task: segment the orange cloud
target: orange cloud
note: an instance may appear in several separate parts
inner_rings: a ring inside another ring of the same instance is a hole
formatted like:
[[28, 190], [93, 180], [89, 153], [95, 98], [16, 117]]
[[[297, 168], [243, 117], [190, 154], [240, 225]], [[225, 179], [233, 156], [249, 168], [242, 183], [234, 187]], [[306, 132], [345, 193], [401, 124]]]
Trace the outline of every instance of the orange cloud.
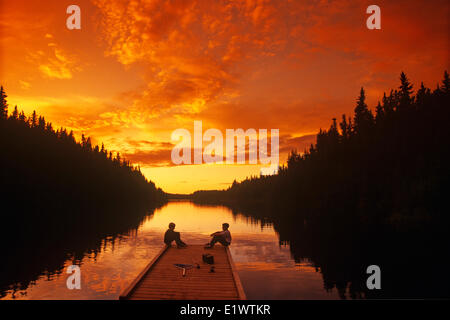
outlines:
[[[228, 171], [219, 166], [184, 166], [177, 168], [170, 163], [171, 132], [178, 128], [185, 128], [192, 132], [194, 120], [202, 120], [204, 129], [217, 128], [223, 131], [228, 128], [280, 129], [281, 160], [293, 148], [303, 151], [312, 141], [319, 128], [329, 127], [332, 118], [352, 113], [361, 84], [366, 87], [369, 106], [373, 107], [384, 91], [398, 86], [398, 75], [403, 69], [417, 88], [418, 80], [433, 88], [448, 66], [449, 1], [441, 0], [427, 2], [416, 0], [378, 1], [382, 17], [382, 30], [369, 31], [365, 25], [366, 9], [370, 1], [330, 0], [285, 1], [271, 0], [81, 0], [77, 2], [82, 11], [82, 30], [70, 31], [65, 28], [66, 3], [62, 1], [15, 0], [2, 3], [0, 14], [0, 77], [7, 90], [11, 104], [30, 112], [35, 109], [57, 126], [67, 126], [79, 134], [92, 135], [109, 149], [126, 154], [132, 160], [148, 166], [148, 176], [170, 191], [177, 189], [172, 174], [176, 174], [184, 182], [190, 173], [208, 180], [202, 187], [218, 185], [236, 173], [239, 178], [259, 171], [258, 166], [234, 167]], [[182, 189], [194, 188], [193, 184]]]
[[41, 51], [38, 52], [37, 58], [44, 58], [44, 55], [47, 61], [39, 65], [39, 70], [46, 76], [50, 78], [63, 79], [68, 79], [72, 78], [74, 70], [75, 72], [81, 69], [75, 65], [78, 62], [60, 49], [56, 48], [55, 43], [50, 46], [54, 48], [52, 53], [53, 57], [49, 57]]
[[116, 57], [122, 64], [144, 63], [148, 87], [141, 95], [141, 99], [153, 109], [175, 108], [184, 103], [190, 104], [198, 98], [208, 103], [238, 95], [239, 75], [252, 70], [246, 67], [250, 60], [273, 55], [283, 49], [288, 40], [285, 33], [279, 35], [273, 30], [283, 23], [284, 15], [277, 13], [276, 2], [262, 1], [257, 3], [237, 1], [113, 1], [103, 1], [99, 0], [95, 2], [103, 14], [104, 38], [108, 46], [107, 54]]

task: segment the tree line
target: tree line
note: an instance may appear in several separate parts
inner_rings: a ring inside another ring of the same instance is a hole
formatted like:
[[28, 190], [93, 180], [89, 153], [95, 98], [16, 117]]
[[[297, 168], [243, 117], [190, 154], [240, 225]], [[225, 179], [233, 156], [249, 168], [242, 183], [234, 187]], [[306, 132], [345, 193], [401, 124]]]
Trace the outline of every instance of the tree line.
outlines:
[[[450, 283], [447, 270], [448, 250], [449, 203], [446, 196], [450, 180], [448, 161], [449, 157], [450, 89], [449, 75], [445, 71], [443, 80], [432, 91], [422, 83], [416, 91], [404, 73], [400, 74], [400, 86], [384, 95], [373, 109], [368, 108], [364, 87], [360, 92], [355, 104], [353, 115], [332, 120], [331, 127], [318, 131], [316, 143], [303, 152], [291, 151], [286, 165], [279, 168], [278, 175], [251, 177], [233, 184], [226, 190], [199, 191], [192, 194], [192, 200], [199, 203], [222, 204], [231, 207], [234, 214], [243, 214], [259, 220], [263, 223], [271, 223], [279, 237], [280, 245], [288, 244], [293, 259], [297, 262], [305, 261], [312, 264], [322, 275], [325, 290], [336, 289], [341, 298], [448, 298], [448, 290], [444, 283]], [[367, 277], [366, 268], [372, 264], [380, 266], [382, 273], [382, 290], [368, 290], [366, 284]], [[428, 261], [433, 272], [427, 273], [418, 261]]]
[[[138, 166], [134, 166], [118, 153], [114, 155], [102, 145], [93, 145], [90, 137], [81, 136], [81, 141], [76, 140], [72, 131], [62, 128], [55, 129], [52, 124], [34, 110], [31, 115], [27, 116], [15, 106], [12, 112], [8, 112], [7, 96], [2, 85], [0, 93], [0, 198], [2, 209], [2, 217], [7, 221], [18, 221], [25, 217], [40, 217], [40, 219], [73, 215], [79, 220], [83, 217], [93, 220], [113, 219], [115, 212], [123, 218], [132, 215], [135, 207], [152, 209], [165, 201], [165, 193], [152, 182], [146, 179]], [[3, 227], [8, 227], [8, 223], [2, 223]], [[124, 209], [120, 214], [118, 208]]]
[[449, 148], [448, 138], [450, 82], [448, 72], [444, 71], [444, 79], [432, 91], [422, 83], [414, 94], [413, 86], [403, 71], [400, 76], [400, 86], [384, 95], [373, 110], [368, 108], [364, 87], [360, 91], [352, 117], [343, 115], [339, 121], [334, 118], [329, 129], [319, 129], [316, 142], [303, 152], [293, 150], [288, 157], [287, 164], [280, 167], [277, 175], [251, 177], [239, 182], [234, 181], [231, 187], [222, 191], [198, 191], [193, 194], [194, 201], [230, 204], [242, 208], [269, 208], [270, 215], [294, 217], [298, 221], [318, 220], [331, 222], [356, 221], [370, 223], [410, 224], [448, 219], [448, 204], [445, 191], [449, 183], [449, 168], [448, 164]]
[[26, 288], [44, 273], [50, 275], [62, 272], [67, 258], [79, 265], [87, 252], [97, 253], [101, 251], [103, 242], [114, 241], [129, 233], [135, 233], [144, 218], [166, 202], [167, 195], [151, 181], [147, 180], [138, 166], [134, 166], [120, 155], [107, 150], [103, 144], [94, 146], [90, 138], [82, 134], [80, 142], [76, 139], [73, 132], [63, 128], [54, 128], [52, 124], [34, 111], [28, 116], [16, 107], [9, 113], [7, 98], [4, 88], [0, 86], [0, 216], [2, 220], [0, 227], [1, 236], [0, 247], [5, 262], [0, 267], [0, 298], [9, 290], [15, 292]]

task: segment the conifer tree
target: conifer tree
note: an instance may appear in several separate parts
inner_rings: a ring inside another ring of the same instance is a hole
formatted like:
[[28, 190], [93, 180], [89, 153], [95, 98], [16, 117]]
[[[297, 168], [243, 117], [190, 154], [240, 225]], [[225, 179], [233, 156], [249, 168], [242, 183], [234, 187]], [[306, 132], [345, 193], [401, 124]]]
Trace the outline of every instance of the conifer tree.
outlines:
[[357, 100], [357, 105], [355, 109], [354, 126], [355, 134], [360, 135], [366, 135], [373, 125], [374, 120], [372, 112], [369, 110], [367, 105], [365, 101], [366, 100], [364, 88], [361, 87], [360, 95]]
[[2, 120], [7, 119], [8, 111], [8, 106], [7, 99], [6, 101], [7, 96], [4, 90], [3, 86], [1, 86], [0, 89], [0, 120]]
[[350, 134], [349, 129], [347, 122], [346, 116], [344, 113], [342, 116], [342, 120], [340, 124], [341, 132], [342, 132], [342, 136], [343, 140], [347, 140], [348, 139]]
[[340, 136], [337, 127], [336, 117], [332, 119], [332, 124], [328, 132], [329, 142], [332, 145], [337, 145], [339, 142], [339, 140]]
[[38, 124], [37, 127], [43, 130], [44, 128], [45, 130], [45, 123], [46, 125], [45, 118], [43, 116], [39, 116], [38, 120]]
[[22, 110], [19, 115], [19, 121], [25, 123], [27, 122], [25, 114], [23, 110]]
[[17, 120], [19, 119], [19, 115], [17, 105], [16, 105], [12, 114], [10, 118], [13, 120]]
[[379, 124], [383, 121], [384, 117], [384, 110], [379, 101], [376, 108], [376, 112], [375, 121], [378, 125]]
[[450, 91], [450, 80], [449, 75], [447, 71], [445, 71], [444, 74], [444, 78], [442, 82], [443, 83], [442, 90], [445, 93], [449, 93]]
[[85, 146], [87, 150], [88, 149], [90, 152], [92, 149], [92, 144], [91, 139], [89, 136], [86, 140]]
[[417, 92], [416, 97], [415, 99], [417, 104], [420, 105], [424, 103], [428, 95], [429, 97], [430, 91], [430, 89], [426, 88], [423, 83], [422, 81], [421, 84], [421, 85], [418, 91]]
[[30, 119], [30, 126], [33, 128], [37, 127], [38, 122], [37, 117], [36, 111], [34, 110]]
[[404, 108], [408, 106], [412, 103], [413, 99], [412, 97], [413, 89], [412, 91], [413, 86], [412, 85], [409, 81], [404, 72], [402, 72], [400, 76], [401, 84], [399, 88], [400, 90], [399, 94], [400, 96], [400, 108]]

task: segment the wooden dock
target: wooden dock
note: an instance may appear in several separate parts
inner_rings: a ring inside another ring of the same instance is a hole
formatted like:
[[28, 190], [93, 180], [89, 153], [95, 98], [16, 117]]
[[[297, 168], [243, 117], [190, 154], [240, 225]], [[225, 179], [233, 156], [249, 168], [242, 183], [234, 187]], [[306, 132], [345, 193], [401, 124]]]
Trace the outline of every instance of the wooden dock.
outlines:
[[[243, 288], [236, 270], [228, 247], [223, 247], [220, 244], [211, 249], [206, 249], [201, 245], [190, 245], [182, 250], [175, 247], [164, 247], [137, 277], [121, 294], [119, 299], [148, 300], [178, 299], [183, 300], [245, 300], [246, 298]], [[202, 260], [202, 256], [205, 252], [214, 256], [214, 265], [205, 264]], [[175, 264], [185, 264], [194, 265], [194, 267], [186, 270], [186, 275], [182, 276], [183, 270], [175, 266]], [[214, 266], [214, 272], [211, 272], [211, 266]], [[196, 268], [198, 264], [201, 268]]]

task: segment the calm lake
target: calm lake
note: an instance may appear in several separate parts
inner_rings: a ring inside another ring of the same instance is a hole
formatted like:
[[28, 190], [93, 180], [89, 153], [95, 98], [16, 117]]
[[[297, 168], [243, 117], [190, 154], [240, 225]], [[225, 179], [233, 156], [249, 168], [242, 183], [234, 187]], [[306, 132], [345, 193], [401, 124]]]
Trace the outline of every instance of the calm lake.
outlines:
[[230, 249], [248, 299], [340, 299], [336, 289], [325, 290], [323, 279], [320, 269], [316, 269], [308, 260], [297, 263], [291, 257], [289, 245], [280, 245], [278, 236], [271, 225], [264, 224], [239, 214], [233, 215], [231, 210], [226, 207], [197, 205], [187, 201], [175, 201], [155, 210], [154, 214], [145, 218], [137, 229], [121, 235], [113, 240], [107, 238], [102, 241], [101, 249], [97, 252], [86, 252], [79, 262], [81, 270], [81, 290], [70, 290], [66, 288], [67, 268], [73, 261], [67, 258], [63, 270], [56, 272], [44, 272], [26, 288], [5, 291], [2, 299], [118, 299], [120, 293], [137, 275], [161, 249], [163, 235], [170, 222], [175, 222], [177, 231], [181, 232], [182, 239], [189, 244], [203, 244], [208, 242], [209, 234], [220, 229], [223, 222], [229, 222], [233, 240]]

